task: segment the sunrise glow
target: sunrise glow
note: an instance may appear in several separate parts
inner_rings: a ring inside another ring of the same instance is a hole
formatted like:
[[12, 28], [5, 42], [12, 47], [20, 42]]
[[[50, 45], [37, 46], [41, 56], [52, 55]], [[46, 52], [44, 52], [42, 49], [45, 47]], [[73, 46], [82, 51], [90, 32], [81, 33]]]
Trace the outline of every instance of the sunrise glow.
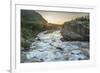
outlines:
[[48, 23], [49, 23], [60, 24], [58, 25], [65, 23], [63, 22], [69, 21], [78, 17], [85, 16], [89, 15], [87, 14], [89, 13], [85, 13], [73, 12], [60, 12], [46, 11], [35, 11], [42, 15], [44, 19], [48, 21]]

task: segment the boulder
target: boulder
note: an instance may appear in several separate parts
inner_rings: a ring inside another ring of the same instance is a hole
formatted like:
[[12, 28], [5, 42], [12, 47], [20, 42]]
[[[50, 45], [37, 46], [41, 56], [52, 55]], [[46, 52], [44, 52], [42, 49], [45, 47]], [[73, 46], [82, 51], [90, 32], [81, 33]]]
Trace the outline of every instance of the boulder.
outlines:
[[63, 31], [61, 32], [64, 39], [70, 41], [75, 41], [82, 40], [83, 36], [80, 35], [80, 34], [70, 31], [61, 30]]
[[[61, 33], [63, 37], [65, 40], [74, 41], [89, 41], [89, 21], [85, 16], [83, 21], [83, 18], [79, 18], [68, 22], [65, 22], [62, 28]], [[81, 19], [82, 19], [82, 20], [81, 21]]]

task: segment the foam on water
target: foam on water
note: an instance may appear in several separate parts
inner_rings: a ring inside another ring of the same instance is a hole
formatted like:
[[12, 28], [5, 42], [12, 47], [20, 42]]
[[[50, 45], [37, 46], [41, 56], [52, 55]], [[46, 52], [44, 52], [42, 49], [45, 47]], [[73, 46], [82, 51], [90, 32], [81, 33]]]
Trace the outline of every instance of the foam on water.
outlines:
[[[73, 41], [75, 42], [67, 41], [66, 42], [64, 41], [59, 40], [63, 37], [62, 36], [59, 29], [58, 31], [55, 31], [51, 33], [46, 33], [49, 31], [45, 31], [38, 34], [36, 39], [32, 44], [30, 47], [32, 50], [32, 51], [26, 53], [26, 59], [31, 62], [37, 61], [41, 62], [42, 61], [55, 61], [60, 60], [58, 61], [63, 60], [83, 60], [88, 59], [86, 55], [84, 54], [82, 50], [80, 50], [81, 46], [80, 48], [80, 44], [77, 43], [83, 43], [83, 48], [85, 44], [85, 47], [88, 47], [88, 43], [81, 42], [75, 41], [77, 42]], [[36, 40], [39, 39], [41, 40]]]

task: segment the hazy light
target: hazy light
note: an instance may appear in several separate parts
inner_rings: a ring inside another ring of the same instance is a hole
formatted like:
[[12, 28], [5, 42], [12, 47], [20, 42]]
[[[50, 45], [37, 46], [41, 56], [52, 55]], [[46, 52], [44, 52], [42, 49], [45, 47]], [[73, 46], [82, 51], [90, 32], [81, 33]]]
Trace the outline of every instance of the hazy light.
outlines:
[[39, 13], [43, 16], [44, 20], [45, 19], [50, 23], [58, 24], [62, 24], [67, 21], [69, 21], [78, 17], [85, 16], [89, 15], [89, 13], [85, 13], [73, 12], [60, 12], [46, 11], [36, 11]]

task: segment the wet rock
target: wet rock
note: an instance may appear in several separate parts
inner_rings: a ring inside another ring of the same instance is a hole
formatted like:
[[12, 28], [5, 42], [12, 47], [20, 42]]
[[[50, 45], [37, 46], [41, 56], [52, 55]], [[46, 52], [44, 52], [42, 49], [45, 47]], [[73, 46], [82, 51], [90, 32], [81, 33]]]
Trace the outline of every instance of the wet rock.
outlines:
[[81, 40], [83, 37], [77, 33], [70, 31], [68, 31], [62, 30], [62, 34], [64, 39], [70, 41]]
[[62, 51], [63, 51], [63, 48], [59, 47], [55, 47], [58, 49]]

